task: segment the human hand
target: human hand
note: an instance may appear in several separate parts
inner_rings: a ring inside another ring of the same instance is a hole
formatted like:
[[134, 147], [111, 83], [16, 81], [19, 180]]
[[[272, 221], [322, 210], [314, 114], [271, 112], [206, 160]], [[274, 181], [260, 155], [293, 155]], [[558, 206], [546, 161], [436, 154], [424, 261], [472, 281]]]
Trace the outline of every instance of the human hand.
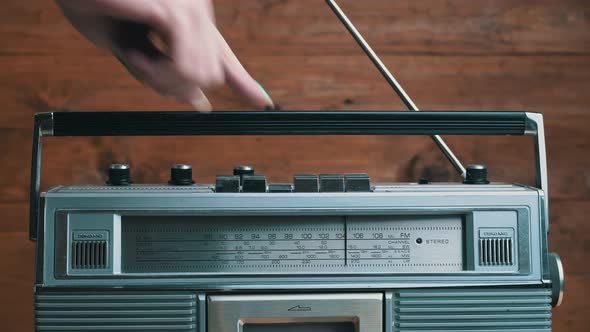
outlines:
[[241, 64], [215, 25], [213, 6], [210, 0], [56, 0], [66, 16], [83, 35], [98, 46], [111, 51], [137, 79], [164, 95], [189, 103], [199, 111], [210, 111], [212, 107], [204, 92], [227, 83], [233, 90], [258, 108], [274, 107], [272, 100], [266, 92], [249, 74]]

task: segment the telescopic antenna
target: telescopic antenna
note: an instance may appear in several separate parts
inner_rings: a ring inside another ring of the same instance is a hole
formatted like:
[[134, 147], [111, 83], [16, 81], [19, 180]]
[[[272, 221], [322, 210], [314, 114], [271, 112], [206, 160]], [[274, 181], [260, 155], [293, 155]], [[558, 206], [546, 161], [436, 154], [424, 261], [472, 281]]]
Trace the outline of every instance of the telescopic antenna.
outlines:
[[[380, 72], [385, 79], [394, 90], [408, 108], [412, 111], [419, 111], [418, 107], [417, 107], [402, 87], [380, 59], [353, 24], [338, 5], [335, 0], [326, 0], [327, 3], [349, 32]], [[461, 176], [461, 177], [466, 178], [466, 171], [464, 167], [444, 141], [439, 135], [432, 135], [432, 139]]]

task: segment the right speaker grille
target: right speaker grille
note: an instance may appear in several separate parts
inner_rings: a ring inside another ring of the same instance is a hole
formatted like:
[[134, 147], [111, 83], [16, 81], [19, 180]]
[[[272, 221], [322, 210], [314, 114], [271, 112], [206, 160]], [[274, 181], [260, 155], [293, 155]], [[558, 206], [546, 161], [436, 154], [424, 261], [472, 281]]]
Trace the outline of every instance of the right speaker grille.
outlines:
[[420, 331], [425, 332], [448, 332], [471, 331], [490, 332], [494, 331], [543, 332], [551, 332], [551, 289], [540, 288], [534, 289], [523, 288], [515, 289], [508, 288], [498, 289], [464, 289], [401, 290], [394, 293], [393, 302], [393, 332], [400, 332]]
[[512, 238], [484, 238], [479, 240], [480, 266], [509, 266], [514, 265], [513, 252], [513, 242]]

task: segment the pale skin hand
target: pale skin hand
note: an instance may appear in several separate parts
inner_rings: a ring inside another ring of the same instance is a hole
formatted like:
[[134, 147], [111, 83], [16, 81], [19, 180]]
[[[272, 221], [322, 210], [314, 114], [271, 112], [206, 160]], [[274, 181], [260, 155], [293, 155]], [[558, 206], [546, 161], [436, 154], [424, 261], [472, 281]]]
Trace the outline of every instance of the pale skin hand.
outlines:
[[[257, 108], [274, 107], [271, 99], [261, 86], [253, 79], [240, 63], [215, 25], [213, 6], [210, 0], [56, 0], [66, 16], [83, 35], [99, 47], [109, 50], [119, 59], [136, 78], [162, 94], [189, 103], [201, 111], [210, 111], [212, 108], [204, 92], [227, 83], [233, 90]], [[166, 47], [153, 44], [153, 34], [162, 40]]]

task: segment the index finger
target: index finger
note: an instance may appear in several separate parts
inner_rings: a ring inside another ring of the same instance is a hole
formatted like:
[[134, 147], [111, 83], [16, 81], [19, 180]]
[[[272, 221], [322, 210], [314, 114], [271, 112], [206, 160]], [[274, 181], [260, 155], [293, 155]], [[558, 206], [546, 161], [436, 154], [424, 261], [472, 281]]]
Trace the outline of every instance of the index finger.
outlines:
[[252, 104], [260, 108], [274, 108], [274, 104], [271, 98], [264, 88], [247, 72], [221, 34], [216, 29], [216, 32], [220, 41], [222, 57], [222, 61], [224, 68], [226, 78], [226, 82], [235, 92], [248, 100]]

